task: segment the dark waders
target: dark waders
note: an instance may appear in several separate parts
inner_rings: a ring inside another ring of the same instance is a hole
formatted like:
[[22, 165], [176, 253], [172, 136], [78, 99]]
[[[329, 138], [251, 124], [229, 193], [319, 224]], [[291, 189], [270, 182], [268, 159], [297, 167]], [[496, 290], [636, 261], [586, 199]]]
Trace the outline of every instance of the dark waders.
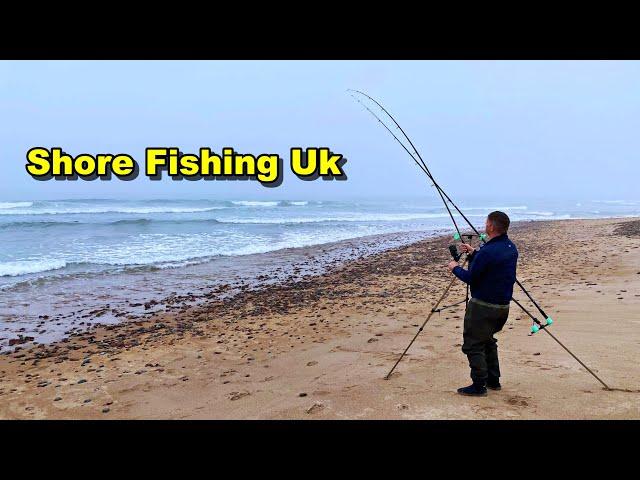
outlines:
[[494, 333], [501, 331], [507, 320], [509, 311], [509, 305], [497, 305], [488, 303], [472, 298], [468, 304], [464, 318], [463, 341], [462, 351], [467, 355], [471, 371], [470, 375], [474, 384], [482, 386], [486, 385], [488, 379], [493, 382], [497, 382], [500, 376], [497, 346], [497, 341], [494, 337]]

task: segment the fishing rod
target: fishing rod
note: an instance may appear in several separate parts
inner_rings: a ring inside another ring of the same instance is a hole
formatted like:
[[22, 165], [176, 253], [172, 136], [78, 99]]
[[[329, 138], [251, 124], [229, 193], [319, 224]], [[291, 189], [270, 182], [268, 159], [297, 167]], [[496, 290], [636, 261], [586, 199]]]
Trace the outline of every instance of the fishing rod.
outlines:
[[[462, 241], [462, 235], [447, 202], [449, 202], [462, 217], [482, 243], [485, 243], [486, 235], [480, 233], [449, 196], [436, 181], [427, 166], [424, 160], [407, 134], [389, 111], [375, 99], [362, 91], [351, 89], [346, 91], [362, 95], [373, 102], [391, 119], [398, 129], [410, 144], [413, 152], [409, 150], [406, 146], [384, 122], [365, 104], [352, 94], [351, 96], [376, 118], [403, 148], [428, 177], [439, 194], [456, 229], [456, 235], [454, 235], [454, 240]], [[516, 279], [517, 284], [538, 310], [542, 314], [545, 321], [544, 325], [549, 325], [554, 322], [544, 311], [525, 288], [520, 281]], [[535, 328], [537, 324], [535, 322], [532, 327], [532, 333], [539, 331], [539, 328]], [[463, 236], [470, 237], [468, 233]]]
[[[438, 300], [432, 308], [429, 314], [418, 330], [401, 355], [397, 360], [391, 369], [383, 379], [388, 380], [398, 365], [404, 357], [417, 338], [431, 318], [435, 312], [439, 312], [438, 307], [441, 302], [445, 299], [449, 291], [456, 281], [457, 279], [454, 277], [446, 287], [442, 294]], [[466, 258], [463, 266], [467, 262]]]
[[[525, 309], [522, 309], [529, 314], [534, 321], [539, 327], [539, 329], [543, 329], [549, 335], [566, 351], [596, 379], [603, 385], [606, 390], [613, 390], [602, 380], [586, 365], [574, 354], [555, 336], [549, 331], [545, 328], [549, 325], [540, 325], [540, 322], [534, 317]], [[521, 306], [517, 300], [512, 299], [515, 303]]]
[[[428, 177], [436, 188], [452, 220], [458, 236], [461, 236], [460, 230], [453, 216], [445, 198], [446, 193], [439, 186], [431, 174], [428, 168], [413, 145], [399, 125], [395, 120], [393, 120], [397, 127], [409, 141], [412, 147], [420, 160], [420, 163], [414, 156], [414, 155], [386, 124], [366, 105], [353, 95], [350, 95], [376, 118], [381, 125], [385, 128], [404, 149], [410, 156], [418, 166]], [[357, 90], [352, 90], [350, 89], [346, 91], [351, 91], [362, 94], [369, 98], [377, 104], [393, 119], [389, 113], [384, 108], [373, 99], [366, 94]]]
[[[375, 99], [364, 92], [352, 89], [347, 89], [352, 97], [374, 116], [403, 148], [430, 180], [438, 192], [453, 223], [456, 231], [455, 240], [463, 241], [461, 232], [450, 208], [449, 203], [465, 221], [482, 243], [486, 243], [486, 235], [481, 234], [437, 182], [431, 173], [426, 163], [409, 137], [389, 111]], [[598, 381], [604, 386], [605, 390], [612, 389], [603, 381], [574, 354], [555, 336], [546, 328], [553, 324], [553, 320], [535, 300], [516, 277], [515, 282], [544, 318], [544, 323], [539, 320], [518, 301], [512, 297], [512, 299], [533, 321], [531, 334], [535, 334], [540, 330], [544, 330], [548, 334]], [[354, 94], [365, 97], [374, 103], [388, 116], [411, 146], [413, 152], [402, 142], [385, 122]], [[407, 352], [448, 292], [454, 280], [448, 285], [441, 297], [432, 309], [429, 315], [391, 370], [384, 379], [388, 379]], [[453, 257], [456, 258], [455, 253], [451, 251]]]
[[[435, 180], [419, 152], [407, 134], [389, 111], [370, 95], [358, 90], [349, 89], [348, 91], [362, 95], [373, 102], [393, 121], [397, 128], [411, 145], [413, 153], [404, 144], [373, 111], [353, 95], [352, 96], [362, 105], [392, 134], [394, 138], [420, 167], [432, 182], [439, 194], [456, 229], [456, 234], [453, 239], [462, 241], [462, 235], [450, 209], [447, 202], [449, 202], [462, 217], [478, 238], [485, 244], [486, 235], [481, 234], [449, 196]], [[516, 279], [518, 285], [541, 313], [546, 320], [551, 319], [533, 298], [520, 282]]]

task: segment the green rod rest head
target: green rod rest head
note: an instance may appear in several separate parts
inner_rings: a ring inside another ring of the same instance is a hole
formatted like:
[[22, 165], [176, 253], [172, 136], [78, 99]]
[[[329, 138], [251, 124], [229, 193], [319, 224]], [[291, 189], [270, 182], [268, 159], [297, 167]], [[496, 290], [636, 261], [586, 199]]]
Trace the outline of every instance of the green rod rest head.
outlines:
[[553, 319], [551, 317], [547, 317], [546, 320], [546, 325], [550, 325], [553, 324]]
[[459, 233], [455, 233], [453, 237], [453, 239], [457, 241], [457, 240], [461, 240], [459, 239], [461, 238]]
[[538, 332], [540, 328], [537, 324], [533, 324], [531, 328], [531, 333], [534, 334]]
[[483, 234], [480, 234], [479, 238], [482, 240], [486, 240], [487, 236], [487, 234], [485, 233], [481, 233]]

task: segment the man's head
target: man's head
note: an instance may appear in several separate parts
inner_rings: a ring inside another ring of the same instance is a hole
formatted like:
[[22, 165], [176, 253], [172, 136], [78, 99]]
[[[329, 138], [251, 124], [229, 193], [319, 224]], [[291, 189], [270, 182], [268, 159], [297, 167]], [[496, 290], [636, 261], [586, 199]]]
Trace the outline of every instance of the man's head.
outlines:
[[489, 214], [486, 220], [486, 225], [485, 230], [489, 239], [499, 236], [503, 234], [507, 233], [510, 224], [510, 220], [508, 216], [503, 212], [499, 211], [494, 211]]

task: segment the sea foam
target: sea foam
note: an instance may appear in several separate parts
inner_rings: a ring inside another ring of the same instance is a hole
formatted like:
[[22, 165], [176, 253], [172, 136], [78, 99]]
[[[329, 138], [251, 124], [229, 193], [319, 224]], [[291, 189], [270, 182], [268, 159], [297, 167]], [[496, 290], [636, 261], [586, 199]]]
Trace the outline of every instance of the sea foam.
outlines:
[[57, 260], [39, 259], [37, 260], [26, 260], [6, 262], [0, 262], [0, 277], [5, 276], [16, 276], [43, 272], [60, 269], [66, 267], [66, 262], [62, 260]]

